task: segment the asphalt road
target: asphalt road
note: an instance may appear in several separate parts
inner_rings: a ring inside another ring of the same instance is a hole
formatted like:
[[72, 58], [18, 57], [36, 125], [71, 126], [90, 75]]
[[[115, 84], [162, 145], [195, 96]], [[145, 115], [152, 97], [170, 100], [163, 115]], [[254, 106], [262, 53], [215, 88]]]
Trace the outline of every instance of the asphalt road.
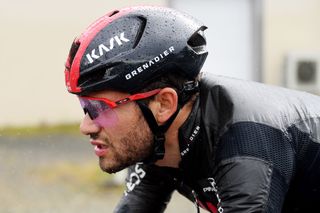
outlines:
[[[42, 136], [25, 137], [21, 136], [14, 137], [0, 136], [0, 213], [67, 213], [112, 212], [122, 194], [123, 190], [122, 186], [113, 186], [114, 177], [100, 171], [98, 167], [97, 160], [92, 148], [85, 137], [66, 135], [46, 135]], [[168, 213], [192, 213], [196, 212], [194, 205], [177, 193], [174, 193], [173, 197], [166, 211]]]

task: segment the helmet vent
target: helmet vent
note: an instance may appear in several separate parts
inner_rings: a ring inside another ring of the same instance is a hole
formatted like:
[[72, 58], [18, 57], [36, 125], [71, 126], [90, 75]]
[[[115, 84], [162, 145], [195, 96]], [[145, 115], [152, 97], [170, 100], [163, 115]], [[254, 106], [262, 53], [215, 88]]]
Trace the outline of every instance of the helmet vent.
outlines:
[[69, 69], [70, 69], [73, 62], [75, 56], [80, 46], [80, 43], [78, 39], [75, 39], [70, 49], [68, 60], [66, 64], [66, 68]]
[[146, 24], [147, 20], [143, 17], [137, 17], [140, 19], [141, 23], [135, 39], [135, 41], [132, 48], [134, 49], [137, 46], [141, 39], [146, 26]]
[[78, 81], [79, 86], [84, 87], [91, 84], [95, 82], [98, 82], [102, 80], [106, 70], [103, 68], [99, 68], [101, 69], [97, 69], [93, 72], [83, 73], [85, 74], [81, 75]]
[[116, 14], [119, 13], [119, 10], [114, 10], [116, 11], [113, 11], [107, 16], [111, 17]]
[[108, 66], [103, 66], [99, 68], [96, 68], [92, 70], [89, 72], [83, 72], [79, 80], [79, 85], [84, 86], [88, 84], [93, 84], [91, 83], [99, 82], [103, 79], [110, 78], [115, 74], [114, 69], [116, 67], [120, 64], [122, 63], [120, 62], [117, 62], [113, 63]]
[[191, 36], [187, 43], [196, 53], [200, 54], [204, 52], [206, 52], [206, 40], [205, 38], [203, 29], [198, 30], [196, 33]]

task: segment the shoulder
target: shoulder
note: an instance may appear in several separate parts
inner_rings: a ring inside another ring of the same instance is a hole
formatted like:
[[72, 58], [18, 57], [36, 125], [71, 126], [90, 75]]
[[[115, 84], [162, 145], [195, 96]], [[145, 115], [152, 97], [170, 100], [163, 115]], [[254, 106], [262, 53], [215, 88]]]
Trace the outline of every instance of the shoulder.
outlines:
[[220, 104], [219, 109], [227, 108], [232, 111], [231, 123], [246, 122], [254, 122], [263, 124], [285, 130], [289, 126], [302, 120], [307, 120], [313, 117], [320, 117], [320, 108], [318, 107], [320, 103], [320, 97], [308, 93], [291, 90], [285, 88], [273, 86], [251, 81], [248, 81], [225, 77], [210, 75], [211, 76], [206, 75], [201, 81], [200, 85], [202, 96], [201, 101], [206, 103], [210, 102], [214, 105]]

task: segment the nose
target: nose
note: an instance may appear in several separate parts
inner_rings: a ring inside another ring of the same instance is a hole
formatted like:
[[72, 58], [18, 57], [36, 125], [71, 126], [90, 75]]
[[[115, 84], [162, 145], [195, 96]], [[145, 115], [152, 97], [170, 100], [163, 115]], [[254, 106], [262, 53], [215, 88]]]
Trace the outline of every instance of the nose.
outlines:
[[98, 133], [100, 131], [100, 127], [96, 124], [91, 119], [87, 113], [83, 118], [80, 125], [80, 132], [85, 135], [88, 135]]

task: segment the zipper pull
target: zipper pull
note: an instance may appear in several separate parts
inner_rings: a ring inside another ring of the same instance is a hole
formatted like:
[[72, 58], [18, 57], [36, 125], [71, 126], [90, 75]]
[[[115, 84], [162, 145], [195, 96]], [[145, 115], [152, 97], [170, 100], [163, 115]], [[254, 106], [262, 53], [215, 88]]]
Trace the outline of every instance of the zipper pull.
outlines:
[[200, 210], [197, 197], [198, 197], [195, 191], [193, 190], [192, 189], [192, 193], [195, 200], [194, 203], [195, 204], [197, 213], [200, 213]]

